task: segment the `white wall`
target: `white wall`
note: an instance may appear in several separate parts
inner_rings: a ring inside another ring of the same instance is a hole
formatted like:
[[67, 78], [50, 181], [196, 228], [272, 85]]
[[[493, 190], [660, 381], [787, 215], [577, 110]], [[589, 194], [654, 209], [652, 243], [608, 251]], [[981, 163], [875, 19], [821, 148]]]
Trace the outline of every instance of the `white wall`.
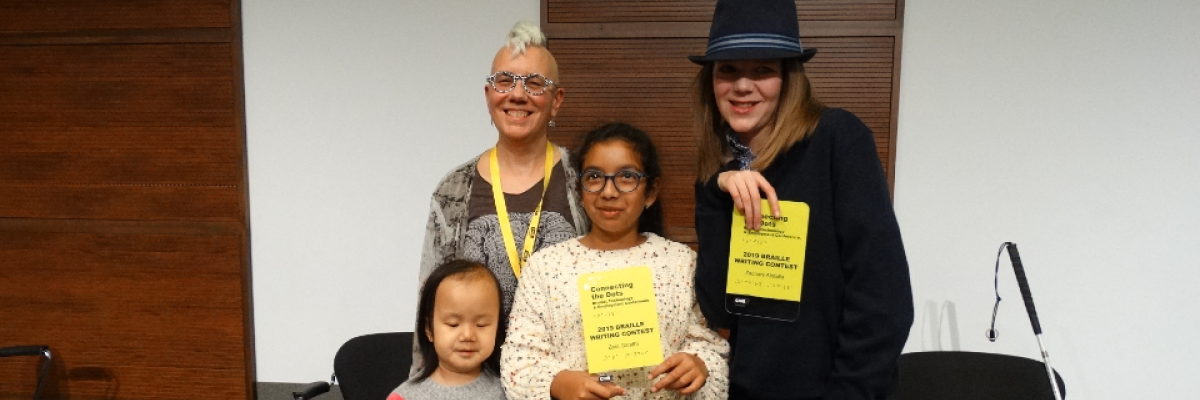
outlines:
[[[1193, 397], [1191, 379], [1200, 373], [1200, 348], [1193, 334], [1200, 330], [1195, 290], [1200, 283], [1200, 264], [1193, 249], [1200, 240], [1200, 156], [1200, 75], [1197, 71], [1200, 5], [1193, 1], [990, 0], [968, 1], [906, 0], [895, 200], [912, 270], [917, 316], [907, 351], [956, 349], [1014, 354], [1040, 359], [1010, 265], [1001, 263], [1000, 341], [991, 344], [983, 337], [991, 316], [993, 263], [1000, 243], [1011, 240], [1019, 245], [1053, 364], [1065, 377], [1070, 399], [1160, 399]], [[955, 324], [938, 310], [949, 303], [955, 312]]]
[[305, 382], [328, 379], [334, 353], [345, 340], [364, 333], [413, 330], [419, 255], [431, 192], [443, 173], [494, 144], [496, 135], [486, 112], [483, 89], [492, 59], [512, 25], [521, 20], [539, 22], [539, 0], [500, 1], [444, 0], [425, 2], [370, 0], [338, 1], [260, 0], [243, 2], [244, 45], [257, 375], [262, 382]]
[[[1009, 265], [1001, 265], [1000, 341], [989, 344], [983, 336], [991, 311], [992, 262], [1001, 241], [1019, 243], [1052, 357], [1074, 399], [1181, 398], [1193, 393], [1183, 383], [1200, 373], [1200, 349], [1191, 336], [1200, 329], [1193, 292], [1200, 283], [1200, 264], [1187, 245], [1200, 244], [1200, 214], [1189, 200], [1200, 199], [1200, 121], [1200, 54], [1194, 42], [1200, 35], [1200, 5], [1192, 1], [989, 0], [969, 2], [906, 0], [895, 200], [912, 268], [917, 317], [906, 351], [954, 349], [1039, 357]], [[428, 197], [440, 174], [491, 145], [495, 135], [484, 110], [482, 82], [505, 32], [516, 20], [538, 21], [539, 1], [486, 2], [451, 0], [407, 4], [380, 0], [344, 2], [262, 0], [243, 3], [258, 380], [266, 382], [304, 382], [328, 378], [335, 349], [345, 340], [361, 333], [412, 329], [416, 269]]]

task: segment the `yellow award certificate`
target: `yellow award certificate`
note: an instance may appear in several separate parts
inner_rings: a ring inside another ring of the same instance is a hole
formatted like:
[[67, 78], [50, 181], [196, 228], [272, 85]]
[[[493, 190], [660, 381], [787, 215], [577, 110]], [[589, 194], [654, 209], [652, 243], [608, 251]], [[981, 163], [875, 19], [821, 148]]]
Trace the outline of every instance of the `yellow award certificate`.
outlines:
[[653, 278], [650, 268], [645, 266], [635, 266], [613, 270], [581, 275], [578, 280], [583, 331], [589, 373], [597, 373], [661, 364], [663, 359]]
[[800, 302], [801, 293], [808, 228], [809, 208], [805, 202], [779, 201], [781, 218], [771, 216], [768, 201], [762, 199], [762, 225], [759, 231], [745, 230], [745, 217], [735, 211], [732, 222], [727, 285], [726, 293], [771, 299]]

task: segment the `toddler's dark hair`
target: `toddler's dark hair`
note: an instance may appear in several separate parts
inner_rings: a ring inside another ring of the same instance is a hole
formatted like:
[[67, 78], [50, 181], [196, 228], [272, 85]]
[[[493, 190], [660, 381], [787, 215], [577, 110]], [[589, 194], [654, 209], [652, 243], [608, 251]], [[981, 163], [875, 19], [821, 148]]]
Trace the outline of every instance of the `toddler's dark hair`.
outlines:
[[497, 325], [497, 332], [493, 352], [482, 364], [483, 372], [499, 377], [500, 348], [504, 341], [508, 317], [503, 312], [503, 293], [500, 284], [492, 271], [480, 263], [462, 260], [452, 260], [434, 269], [426, 280], [421, 290], [419, 301], [417, 326], [414, 333], [422, 359], [421, 371], [411, 381], [420, 382], [432, 375], [439, 365], [439, 359], [433, 344], [425, 334], [426, 330], [432, 330], [434, 308], [437, 290], [441, 283], [448, 278], [458, 276], [468, 277], [477, 274], [491, 281], [495, 286], [498, 296], [497, 303], [499, 308]]

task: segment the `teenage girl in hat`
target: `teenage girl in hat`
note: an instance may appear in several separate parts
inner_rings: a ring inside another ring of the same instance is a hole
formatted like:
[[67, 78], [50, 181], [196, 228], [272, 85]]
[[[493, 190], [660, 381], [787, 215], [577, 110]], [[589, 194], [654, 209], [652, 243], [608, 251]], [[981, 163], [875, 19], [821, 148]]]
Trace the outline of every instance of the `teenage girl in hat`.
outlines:
[[[696, 83], [699, 178], [696, 188], [696, 226], [699, 243], [696, 289], [699, 305], [714, 327], [731, 334], [730, 399], [883, 399], [896, 388], [897, 360], [907, 338], [914, 314], [908, 268], [883, 169], [877, 156], [873, 133], [851, 112], [823, 106], [814, 95], [803, 66], [817, 51], [801, 47], [794, 0], [719, 0], [716, 7], [706, 54], [688, 58], [703, 66]], [[761, 213], [780, 217], [778, 201], [805, 202], [810, 209], [799, 312], [789, 321], [731, 314], [726, 308], [726, 286], [733, 210], [747, 216], [746, 229], [760, 229]], [[768, 199], [769, 209], [760, 209], [760, 198]]]

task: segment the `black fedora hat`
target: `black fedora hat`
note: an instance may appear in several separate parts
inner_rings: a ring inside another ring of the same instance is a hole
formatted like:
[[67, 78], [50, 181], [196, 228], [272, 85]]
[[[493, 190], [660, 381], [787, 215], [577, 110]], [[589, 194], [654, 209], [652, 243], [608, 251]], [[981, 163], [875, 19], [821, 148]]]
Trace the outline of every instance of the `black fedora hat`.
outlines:
[[796, 6], [794, 0], [718, 0], [716, 5], [705, 55], [688, 57], [693, 63], [704, 64], [714, 61], [720, 61], [750, 59], [783, 59], [798, 58], [800, 62], [805, 62], [812, 58], [818, 51], [814, 48], [805, 49], [801, 46]]

